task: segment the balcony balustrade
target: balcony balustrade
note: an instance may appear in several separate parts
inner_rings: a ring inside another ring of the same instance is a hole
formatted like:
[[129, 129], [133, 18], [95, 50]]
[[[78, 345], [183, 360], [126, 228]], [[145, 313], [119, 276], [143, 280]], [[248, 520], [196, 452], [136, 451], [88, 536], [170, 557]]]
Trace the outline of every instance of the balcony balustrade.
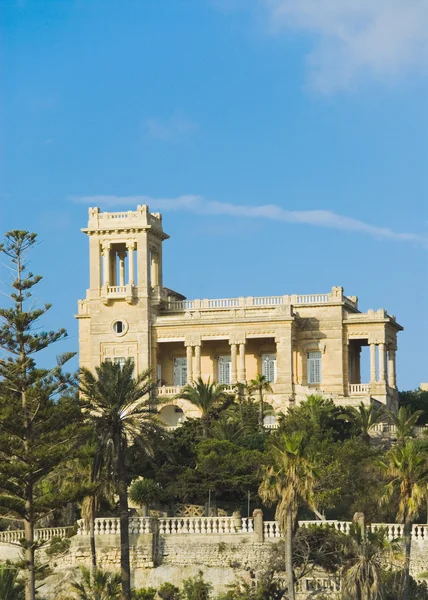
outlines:
[[269, 296], [263, 297], [248, 297], [213, 299], [202, 299], [174, 301], [174, 300], [169, 301], [163, 309], [163, 312], [170, 313], [177, 313], [189, 311], [204, 310], [228, 310], [238, 308], [272, 308], [280, 306], [289, 306], [310, 305], [331, 304], [339, 302], [344, 302], [354, 308], [358, 306], [354, 300], [343, 295], [339, 296], [333, 292], [325, 294], [295, 295]]

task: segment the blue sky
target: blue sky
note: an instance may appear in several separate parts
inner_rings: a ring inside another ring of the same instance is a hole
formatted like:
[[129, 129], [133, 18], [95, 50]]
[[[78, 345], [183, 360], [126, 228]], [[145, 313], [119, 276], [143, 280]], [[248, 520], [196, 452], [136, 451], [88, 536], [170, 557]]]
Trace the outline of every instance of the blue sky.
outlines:
[[[76, 304], [88, 285], [87, 241], [79, 229], [86, 225], [88, 204], [111, 210], [132, 209], [146, 197], [151, 209], [163, 211], [165, 228], [172, 238], [165, 244], [164, 283], [191, 298], [326, 292], [334, 285], [343, 285], [347, 294], [359, 296], [361, 310], [384, 307], [406, 327], [399, 339], [398, 384], [404, 390], [428, 380], [427, 258], [428, 254], [428, 5], [425, 0], [248, 0], [0, 0], [0, 218], [3, 230], [23, 228], [38, 232], [42, 242], [32, 256], [32, 268], [45, 276], [36, 298], [54, 303], [46, 326], [67, 328], [70, 336], [56, 351], [77, 350]], [[7, 270], [1, 268], [1, 280], [7, 279]]]

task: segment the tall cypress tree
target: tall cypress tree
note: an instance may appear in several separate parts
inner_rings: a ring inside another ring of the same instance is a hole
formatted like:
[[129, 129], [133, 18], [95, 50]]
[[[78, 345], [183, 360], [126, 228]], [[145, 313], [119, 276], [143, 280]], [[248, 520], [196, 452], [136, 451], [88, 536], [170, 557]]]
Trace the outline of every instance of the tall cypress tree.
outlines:
[[81, 412], [77, 395], [68, 392], [73, 379], [62, 370], [64, 363], [74, 355], [69, 353], [58, 358], [55, 366], [50, 369], [37, 368], [35, 354], [67, 336], [65, 329], [57, 331], [42, 331], [38, 320], [49, 310], [50, 304], [37, 309], [32, 299], [32, 289], [42, 278], [28, 271], [27, 255], [36, 242], [36, 234], [18, 230], [7, 232], [0, 249], [8, 258], [13, 273], [8, 305], [0, 310], [0, 517], [23, 521], [23, 536], [22, 543], [25, 555], [25, 600], [35, 600], [35, 552], [39, 545], [34, 536], [34, 530], [39, 520], [78, 496], [80, 492], [73, 483], [58, 483], [61, 471], [65, 465], [76, 453], [85, 432], [81, 425]]

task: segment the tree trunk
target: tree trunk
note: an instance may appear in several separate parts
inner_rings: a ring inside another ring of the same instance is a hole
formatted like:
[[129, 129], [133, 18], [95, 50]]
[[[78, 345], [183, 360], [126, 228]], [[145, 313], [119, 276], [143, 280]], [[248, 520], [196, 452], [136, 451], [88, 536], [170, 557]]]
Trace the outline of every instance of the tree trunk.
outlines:
[[24, 522], [25, 544], [26, 544], [25, 551], [25, 567], [26, 571], [25, 584], [25, 600], [35, 600], [36, 593], [35, 584], [34, 536], [34, 524], [31, 517], [32, 509], [32, 490], [31, 486], [28, 486], [27, 493], [26, 508], [27, 518]]
[[404, 533], [405, 555], [405, 563], [403, 575], [403, 585], [402, 596], [403, 600], [409, 600], [409, 594], [410, 572], [410, 564], [411, 542], [411, 530], [412, 526], [411, 522], [406, 521], [404, 525]]
[[285, 538], [285, 561], [287, 582], [288, 600], [295, 600], [294, 580], [293, 563], [293, 551], [292, 547], [293, 535], [293, 518], [291, 509], [288, 509], [287, 514], [287, 526]]
[[90, 521], [90, 541], [91, 559], [92, 569], [95, 570], [97, 565], [96, 558], [95, 534], [95, 494], [91, 498]]
[[129, 537], [129, 524], [128, 501], [126, 480], [125, 473], [125, 461], [123, 441], [119, 440], [117, 446], [117, 468], [118, 486], [119, 504], [120, 526], [120, 539], [121, 561], [121, 571], [122, 593], [121, 600], [131, 600], [130, 562]]
[[259, 389], [259, 431], [262, 432], [264, 431], [264, 414], [263, 397], [263, 393], [261, 389]]

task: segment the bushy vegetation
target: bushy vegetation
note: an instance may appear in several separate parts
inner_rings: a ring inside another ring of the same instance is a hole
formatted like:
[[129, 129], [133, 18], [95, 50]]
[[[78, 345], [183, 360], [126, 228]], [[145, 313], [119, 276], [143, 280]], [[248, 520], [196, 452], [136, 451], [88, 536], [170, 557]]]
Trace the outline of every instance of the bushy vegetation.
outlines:
[[[428, 423], [428, 393], [419, 391], [401, 393], [401, 408], [396, 416], [375, 405], [344, 408], [314, 394], [282, 415], [277, 430], [266, 431], [262, 424], [266, 411], [264, 396], [271, 384], [261, 375], [229, 394], [223, 386], [199, 380], [186, 386], [180, 395], [200, 409], [202, 419], [189, 419], [172, 433], [166, 431], [159, 417], [155, 383], [150, 372], [137, 374], [131, 360], [122, 365], [104, 362], [93, 372], [83, 369], [76, 375], [65, 374], [63, 366], [71, 355], [62, 356], [51, 369], [39, 369], [34, 356], [66, 335], [65, 330], [42, 332], [39, 321], [50, 307], [35, 308], [30, 295], [41, 278], [27, 271], [27, 253], [36, 243], [36, 235], [21, 231], [7, 233], [2, 247], [14, 273], [9, 301], [0, 311], [0, 345], [8, 355], [0, 360], [0, 516], [2, 525], [13, 522], [22, 527], [24, 559], [19, 567], [5, 566], [0, 569], [0, 598], [12, 593], [19, 599], [24, 584], [27, 600], [36, 600], [36, 553], [41, 545], [34, 539], [34, 527], [66, 524], [65, 506], [82, 515], [91, 538], [92, 568], [82, 571], [73, 588], [81, 599], [122, 600], [160, 598], [164, 600], [209, 600], [213, 589], [200, 574], [185, 581], [181, 590], [166, 582], [157, 592], [152, 588], [131, 591], [128, 529], [128, 496], [146, 513], [153, 506], [169, 512], [177, 502], [205, 505], [210, 497], [211, 510], [242, 511], [262, 508], [266, 517], [278, 519], [285, 540], [274, 547], [270, 571], [256, 582], [243, 582], [223, 596], [225, 600], [281, 598], [286, 590], [288, 599], [293, 600], [296, 580], [318, 569], [341, 577], [346, 598], [388, 599], [399, 588], [402, 600], [426, 598], [426, 586], [412, 581], [409, 571], [412, 523], [426, 518], [428, 479], [428, 439], [414, 439], [414, 425]], [[354, 513], [363, 513], [367, 522], [395, 521], [404, 523], [404, 562], [385, 570], [385, 553], [391, 549], [381, 531], [373, 536], [357, 526], [348, 536], [323, 528], [297, 529], [297, 519], [318, 518], [352, 520]], [[106, 574], [98, 568], [94, 524], [96, 516], [119, 516], [121, 537], [121, 575]], [[396, 445], [371, 443], [371, 430], [382, 419], [396, 425]], [[54, 539], [46, 550], [49, 557], [68, 551], [69, 540]]]

